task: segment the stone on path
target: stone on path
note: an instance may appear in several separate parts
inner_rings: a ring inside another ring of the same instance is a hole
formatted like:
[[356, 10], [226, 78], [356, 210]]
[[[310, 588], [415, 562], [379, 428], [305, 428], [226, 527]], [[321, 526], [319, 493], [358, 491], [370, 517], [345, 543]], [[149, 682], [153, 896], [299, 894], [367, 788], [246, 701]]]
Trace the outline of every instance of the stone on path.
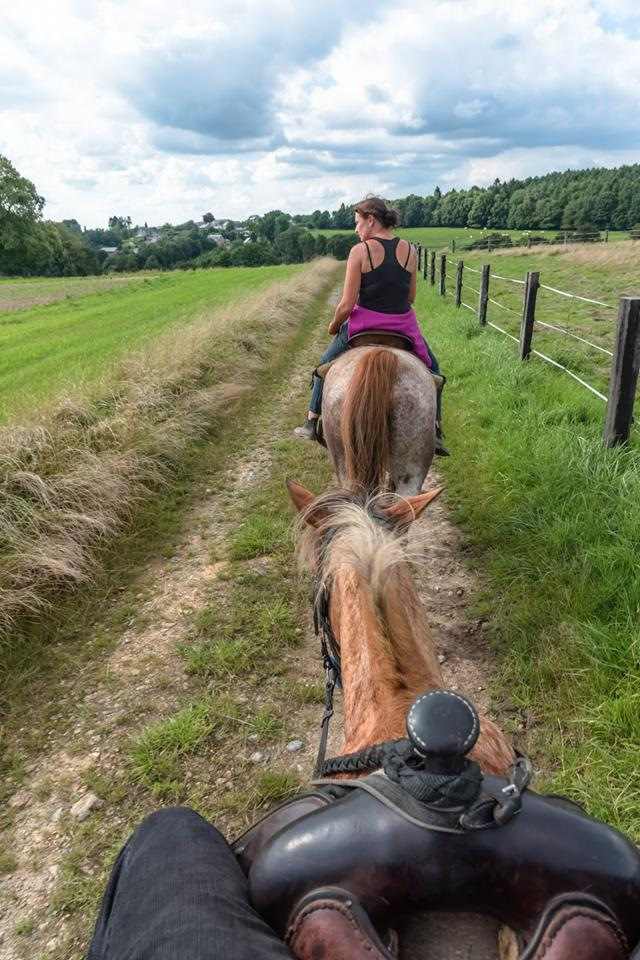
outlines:
[[80, 821], [85, 820], [91, 811], [102, 806], [102, 801], [94, 794], [90, 792], [85, 795], [72, 806], [70, 810], [70, 815]]
[[302, 749], [304, 745], [302, 741], [298, 739], [294, 739], [287, 744], [286, 749], [288, 752], [293, 753], [298, 751]]

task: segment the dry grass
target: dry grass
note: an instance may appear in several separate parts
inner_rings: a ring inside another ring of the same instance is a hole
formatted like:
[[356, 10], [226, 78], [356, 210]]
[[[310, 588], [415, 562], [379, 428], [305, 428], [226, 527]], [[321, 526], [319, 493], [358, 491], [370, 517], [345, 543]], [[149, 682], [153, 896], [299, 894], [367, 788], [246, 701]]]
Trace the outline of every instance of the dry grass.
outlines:
[[560, 244], [537, 246], [530, 249], [526, 248], [507, 248], [491, 250], [491, 257], [499, 258], [520, 256], [526, 259], [539, 254], [544, 255], [559, 254], [561, 260], [568, 264], [580, 264], [595, 267], [632, 267], [640, 265], [640, 242], [634, 241], [622, 241], [615, 243]]
[[101, 549], [119, 533], [139, 502], [170, 477], [191, 441], [206, 435], [231, 406], [251, 389], [257, 371], [265, 365], [269, 347], [292, 330], [336, 269], [335, 262], [325, 258], [290, 280], [167, 333], [121, 365], [119, 376], [81, 402], [60, 400], [55, 409], [39, 421], [0, 429], [0, 636], [22, 615], [36, 613], [51, 603], [57, 588], [90, 581]]

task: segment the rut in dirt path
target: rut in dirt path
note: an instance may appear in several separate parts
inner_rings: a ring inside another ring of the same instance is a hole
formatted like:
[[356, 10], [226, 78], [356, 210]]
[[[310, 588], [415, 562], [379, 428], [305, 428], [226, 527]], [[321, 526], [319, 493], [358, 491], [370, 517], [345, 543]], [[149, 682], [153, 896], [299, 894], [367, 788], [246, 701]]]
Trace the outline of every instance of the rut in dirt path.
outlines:
[[[203, 696], [200, 683], [185, 671], [185, 658], [178, 646], [189, 637], [199, 613], [213, 605], [221, 609], [230, 603], [229, 542], [242, 519], [247, 496], [269, 478], [277, 449], [290, 438], [286, 424], [292, 409], [304, 410], [309, 371], [327, 338], [323, 325], [299, 354], [288, 385], [255, 414], [253, 445], [215, 477], [203, 499], [185, 515], [183, 532], [171, 558], [157, 557], [140, 576], [128, 601], [137, 611], [84, 696], [79, 697], [67, 728], [27, 765], [27, 777], [9, 802], [16, 814], [12, 829], [18, 868], [0, 886], [0, 960], [27, 958], [66, 960], [81, 956], [91, 922], [96, 890], [103, 884], [110, 858], [141, 816], [162, 802], [147, 794], [141, 799], [130, 784], [126, 767], [129, 740]], [[270, 677], [258, 682], [234, 682], [235, 705], [279, 721], [271, 731], [262, 728], [236, 742], [233, 753], [221, 748], [193, 760], [178, 799], [198, 807], [227, 832], [237, 831], [256, 814], [250, 790], [244, 809], [237, 792], [268, 771], [292, 772], [302, 785], [308, 781], [315, 761], [322, 708], [316, 694], [323, 681], [318, 644], [311, 630], [310, 605], [295, 630], [305, 639], [299, 647], [284, 650]], [[416, 570], [417, 585], [430, 614], [434, 639], [440, 651], [447, 685], [466, 694], [486, 711], [491, 658], [483, 625], [469, 615], [467, 601], [479, 585], [460, 559], [457, 534], [440, 499], [412, 528], [411, 541], [426, 560]], [[325, 454], [316, 446], [305, 451], [315, 482], [310, 484], [318, 494], [330, 475]], [[272, 564], [268, 556], [254, 558], [247, 566], [253, 576], [268, 575]], [[340, 747], [340, 704], [332, 727], [329, 750]], [[68, 856], [82, 858], [70, 884]], [[63, 913], [53, 911], [52, 904], [63, 891]], [[83, 689], [84, 677], [69, 679], [70, 689]], [[303, 441], [296, 441], [293, 463], [301, 454]], [[309, 689], [309, 700], [291, 696]], [[435, 484], [433, 470], [426, 486]]]

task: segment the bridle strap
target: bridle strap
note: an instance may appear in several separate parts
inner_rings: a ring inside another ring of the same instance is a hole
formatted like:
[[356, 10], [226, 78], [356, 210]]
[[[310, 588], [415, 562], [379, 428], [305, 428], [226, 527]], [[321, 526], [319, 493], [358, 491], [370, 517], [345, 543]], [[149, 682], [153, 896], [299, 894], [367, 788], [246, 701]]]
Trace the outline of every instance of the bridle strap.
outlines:
[[328, 580], [317, 580], [316, 585], [313, 608], [314, 633], [320, 638], [321, 650], [325, 672], [325, 707], [321, 722], [321, 733], [314, 777], [320, 776], [319, 771], [324, 764], [329, 730], [329, 723], [334, 711], [333, 700], [336, 685], [341, 683], [340, 664], [340, 651], [329, 618], [330, 594]]
[[334, 711], [333, 708], [333, 697], [335, 688], [338, 678], [338, 674], [328, 657], [325, 660], [325, 708], [321, 723], [321, 734], [318, 752], [314, 774], [314, 779], [323, 776], [319, 771], [324, 767], [329, 728], [329, 723]]

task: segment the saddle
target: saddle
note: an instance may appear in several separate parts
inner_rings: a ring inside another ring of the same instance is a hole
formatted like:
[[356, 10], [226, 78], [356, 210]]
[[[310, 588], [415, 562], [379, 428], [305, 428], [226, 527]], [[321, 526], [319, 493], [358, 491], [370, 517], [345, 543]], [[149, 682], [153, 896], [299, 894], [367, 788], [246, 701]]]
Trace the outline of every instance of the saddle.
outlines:
[[235, 843], [235, 851], [248, 877], [251, 902], [301, 960], [322, 956], [326, 960], [389, 960], [392, 956], [383, 940], [385, 931], [416, 911], [470, 912], [490, 915], [515, 930], [527, 942], [519, 960], [626, 960], [629, 956], [640, 957], [640, 853], [620, 832], [590, 817], [568, 799], [527, 790], [522, 761], [512, 769], [510, 779], [484, 775], [466, 756], [478, 737], [479, 721], [473, 706], [456, 692], [433, 691], [415, 700], [408, 714], [408, 739], [384, 744], [383, 770], [361, 780], [325, 783], [313, 793], [295, 799], [263, 819]]
[[[410, 337], [390, 331], [372, 328], [361, 332], [349, 337], [348, 344], [349, 349], [366, 346], [381, 346], [413, 352], [413, 342]], [[312, 372], [323, 380], [335, 360], [321, 364]], [[439, 374], [431, 373], [437, 388], [442, 385], [443, 379]]]

